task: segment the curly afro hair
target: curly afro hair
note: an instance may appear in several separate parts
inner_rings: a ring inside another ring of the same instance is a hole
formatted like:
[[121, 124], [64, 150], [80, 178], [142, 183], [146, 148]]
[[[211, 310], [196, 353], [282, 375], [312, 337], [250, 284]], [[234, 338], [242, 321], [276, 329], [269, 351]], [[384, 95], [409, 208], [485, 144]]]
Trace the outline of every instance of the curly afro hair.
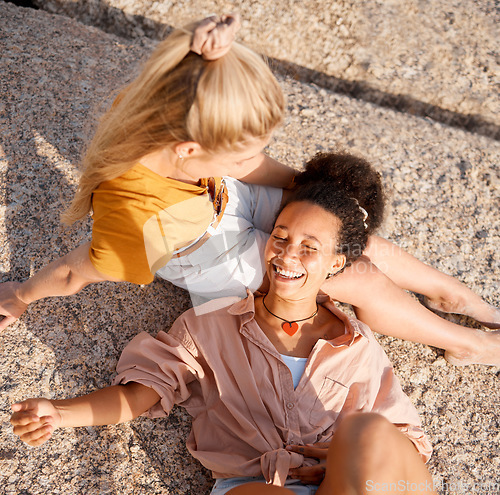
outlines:
[[341, 228], [337, 242], [337, 252], [346, 256], [347, 266], [357, 259], [365, 249], [369, 235], [379, 227], [383, 219], [385, 200], [380, 175], [367, 160], [345, 153], [320, 153], [307, 163], [304, 171], [296, 177], [297, 187], [288, 199], [284, 207], [291, 203], [304, 201], [317, 205], [336, 216], [341, 222]]
[[358, 204], [367, 211], [368, 217], [366, 221], [368, 234], [372, 234], [381, 224], [383, 220], [385, 203], [386, 198], [383, 189], [380, 175], [370, 163], [360, 157], [345, 152], [335, 153], [319, 153], [306, 163], [305, 170], [297, 176], [295, 181], [298, 186], [317, 182], [332, 190], [342, 191], [348, 196], [357, 200]]

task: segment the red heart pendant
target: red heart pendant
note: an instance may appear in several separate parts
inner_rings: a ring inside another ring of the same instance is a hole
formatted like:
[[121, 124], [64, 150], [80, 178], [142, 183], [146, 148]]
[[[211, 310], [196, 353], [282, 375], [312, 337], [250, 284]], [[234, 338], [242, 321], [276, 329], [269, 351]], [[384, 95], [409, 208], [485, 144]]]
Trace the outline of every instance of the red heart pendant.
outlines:
[[292, 336], [298, 331], [299, 327], [297, 323], [298, 322], [283, 322], [281, 325], [282, 329], [290, 336]]

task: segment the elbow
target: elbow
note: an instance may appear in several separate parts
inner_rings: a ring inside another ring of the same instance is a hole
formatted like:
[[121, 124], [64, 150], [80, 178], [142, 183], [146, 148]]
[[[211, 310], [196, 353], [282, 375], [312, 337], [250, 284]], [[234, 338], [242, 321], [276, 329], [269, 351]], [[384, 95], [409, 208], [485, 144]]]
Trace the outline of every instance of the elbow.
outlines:
[[61, 263], [60, 272], [60, 278], [62, 282], [62, 287], [63, 295], [71, 295], [76, 293], [91, 283], [91, 281], [84, 277], [83, 277], [68, 264], [66, 263]]
[[77, 293], [87, 285], [88, 285], [88, 282], [85, 282], [79, 277], [69, 268], [64, 279], [64, 284], [66, 295], [71, 295]]

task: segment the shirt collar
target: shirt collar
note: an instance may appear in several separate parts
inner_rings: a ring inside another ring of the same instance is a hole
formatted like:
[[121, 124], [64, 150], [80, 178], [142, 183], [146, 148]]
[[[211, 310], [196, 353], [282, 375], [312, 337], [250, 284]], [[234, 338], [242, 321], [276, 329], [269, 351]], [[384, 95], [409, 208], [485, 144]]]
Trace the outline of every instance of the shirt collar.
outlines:
[[231, 305], [231, 306], [228, 310], [229, 314], [236, 315], [243, 315], [247, 313], [251, 313], [254, 314], [255, 312], [254, 296], [252, 292], [247, 289], [247, 297], [238, 301]]
[[[356, 336], [361, 336], [365, 338], [369, 337], [369, 331], [368, 327], [357, 319], [350, 317], [337, 308], [331, 298], [325, 294], [322, 294], [317, 296], [317, 302], [326, 308], [343, 322], [346, 330], [345, 334], [327, 342], [335, 347], [344, 345], [349, 347], [355, 340]], [[240, 324], [240, 329], [255, 317], [255, 304], [254, 295], [247, 289], [247, 298], [239, 301], [230, 306], [228, 309], [229, 314], [241, 317]]]

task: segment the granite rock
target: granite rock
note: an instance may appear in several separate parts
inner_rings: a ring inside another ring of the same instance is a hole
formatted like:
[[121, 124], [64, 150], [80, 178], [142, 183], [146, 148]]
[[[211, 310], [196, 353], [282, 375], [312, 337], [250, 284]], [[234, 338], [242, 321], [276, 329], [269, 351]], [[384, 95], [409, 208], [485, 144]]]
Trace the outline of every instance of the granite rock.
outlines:
[[232, 11], [240, 11], [243, 21], [240, 39], [259, 52], [284, 62], [287, 70], [303, 80], [310, 80], [323, 86], [373, 102], [462, 127], [491, 136], [500, 137], [500, 114], [498, 48], [500, 11], [495, 0], [446, 0], [442, 1], [400, 0], [281, 0], [270, 2], [259, 0], [206, 0], [196, 3], [196, 13], [192, 1], [110, 0], [33, 0], [38, 5], [52, 12], [65, 13], [86, 23], [126, 37], [141, 37], [145, 35], [158, 39], [171, 29], [201, 16]]
[[[23, 317], [1, 335], [0, 380], [1, 399], [0, 492], [7, 494], [208, 494], [212, 483], [209, 474], [187, 454], [183, 443], [189, 430], [189, 417], [178, 408], [165, 420], [138, 419], [124, 425], [60, 430], [41, 448], [28, 448], [13, 435], [8, 421], [10, 404], [28, 397], [62, 398], [87, 393], [110, 382], [121, 350], [142, 329], [153, 334], [169, 327], [176, 317], [191, 304], [187, 293], [157, 279], [148, 286], [106, 283], [89, 287], [72, 297], [46, 299], [33, 304]], [[64, 230], [59, 224], [59, 214], [76, 187], [78, 158], [99, 114], [108, 106], [117, 89], [155, 46], [155, 42], [143, 37], [127, 40], [67, 18], [0, 2], [0, 269], [2, 281], [21, 280], [90, 237], [89, 221]], [[298, 167], [317, 151], [340, 147], [365, 156], [379, 169], [389, 190], [390, 210], [381, 233], [425, 261], [461, 280], [498, 307], [499, 239], [500, 143], [493, 139], [363, 101], [284, 75], [278, 76], [288, 99], [288, 113], [283, 127], [277, 131], [267, 150], [273, 157]], [[498, 493], [498, 474], [500, 470], [498, 409], [500, 393], [498, 369], [478, 366], [456, 368], [446, 363], [438, 349], [381, 337], [404, 387], [418, 409], [436, 452], [428, 465], [442, 493]], [[456, 319], [471, 326], [469, 319]]]

